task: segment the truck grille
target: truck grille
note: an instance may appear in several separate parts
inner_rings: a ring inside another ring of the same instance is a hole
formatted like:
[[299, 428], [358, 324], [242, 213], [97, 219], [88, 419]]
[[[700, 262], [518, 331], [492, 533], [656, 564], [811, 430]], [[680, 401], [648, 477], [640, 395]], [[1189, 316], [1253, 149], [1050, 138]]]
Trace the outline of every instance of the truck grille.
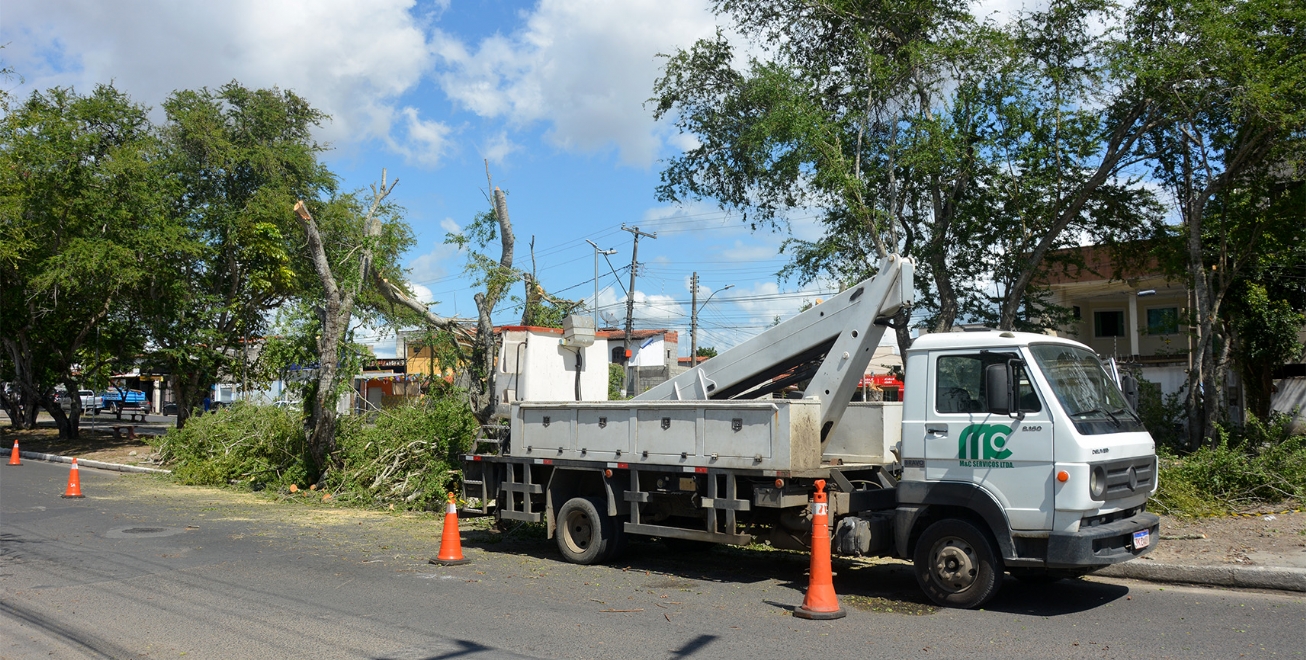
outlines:
[[1129, 497], [1139, 493], [1149, 492], [1154, 486], [1156, 475], [1156, 460], [1154, 456], [1126, 459], [1099, 464], [1106, 472], [1106, 489], [1103, 497], [1107, 500]]

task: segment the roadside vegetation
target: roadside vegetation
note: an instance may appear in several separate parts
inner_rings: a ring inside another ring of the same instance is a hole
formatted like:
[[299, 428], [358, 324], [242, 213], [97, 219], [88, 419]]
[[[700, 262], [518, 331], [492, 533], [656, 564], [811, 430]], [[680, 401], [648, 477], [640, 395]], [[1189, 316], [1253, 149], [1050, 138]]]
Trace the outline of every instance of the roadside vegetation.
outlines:
[[468, 451], [477, 426], [464, 401], [448, 397], [429, 397], [366, 415], [341, 416], [337, 430], [335, 463], [339, 465], [319, 484], [311, 479], [313, 460], [306, 440], [303, 411], [294, 408], [241, 404], [191, 419], [187, 426], [149, 440], [177, 481], [190, 485], [227, 486], [258, 491], [291, 492], [312, 489], [328, 500], [347, 505], [425, 510], [437, 510], [454, 484], [458, 454]]
[[1251, 412], [1242, 426], [1225, 423], [1219, 426], [1216, 442], [1190, 450], [1182, 425], [1184, 406], [1181, 396], [1162, 397], [1155, 385], [1144, 383], [1140, 393], [1139, 413], [1157, 445], [1160, 487], [1152, 502], [1153, 509], [1170, 515], [1207, 516], [1254, 509], [1299, 507], [1306, 499], [1306, 436], [1293, 433], [1292, 416], [1272, 411], [1264, 420]]

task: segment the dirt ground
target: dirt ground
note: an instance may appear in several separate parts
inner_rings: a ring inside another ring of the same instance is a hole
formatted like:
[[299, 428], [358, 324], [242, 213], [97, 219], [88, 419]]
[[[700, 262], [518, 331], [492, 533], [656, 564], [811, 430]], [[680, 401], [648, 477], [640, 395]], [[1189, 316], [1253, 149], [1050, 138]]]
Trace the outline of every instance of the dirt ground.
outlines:
[[[1306, 512], [1297, 507], [1264, 507], [1229, 516], [1205, 518], [1186, 518], [1162, 516], [1160, 543], [1144, 560], [1187, 565], [1221, 565], [1278, 566], [1306, 568]], [[84, 429], [80, 440], [61, 441], [55, 429], [16, 431], [5, 429], [2, 440], [6, 448], [11, 446], [15, 436], [24, 450], [130, 465], [157, 467], [157, 456], [149, 445], [140, 440], [116, 439], [108, 432]]]
[[1189, 565], [1223, 565], [1228, 564], [1306, 568], [1306, 514], [1299, 509], [1263, 509], [1230, 516], [1203, 518], [1181, 518], [1162, 516], [1161, 541], [1156, 549], [1143, 559], [1167, 563]]
[[6, 428], [0, 436], [0, 441], [4, 447], [3, 454], [7, 460], [9, 451], [16, 438], [22, 451], [38, 452], [120, 464], [147, 467], [157, 467], [157, 456], [151, 447], [142, 440], [132, 440], [125, 437], [115, 438], [111, 431], [82, 428], [79, 439], [66, 441], [59, 438], [57, 430], [52, 428], [42, 428], [18, 431]]

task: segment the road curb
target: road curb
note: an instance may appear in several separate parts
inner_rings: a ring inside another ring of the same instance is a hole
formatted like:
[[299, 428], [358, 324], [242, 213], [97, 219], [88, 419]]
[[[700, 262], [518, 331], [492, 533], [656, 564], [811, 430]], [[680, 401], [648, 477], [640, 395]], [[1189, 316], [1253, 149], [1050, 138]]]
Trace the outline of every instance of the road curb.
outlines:
[[[170, 470], [126, 465], [78, 458], [78, 465], [86, 467], [131, 473], [166, 474], [171, 474]], [[20, 457], [28, 459], [62, 463], [71, 463], [73, 457], [20, 450]]]
[[1138, 579], [1157, 582], [1184, 583], [1228, 587], [1255, 588], [1302, 592], [1306, 592], [1306, 569], [1281, 567], [1223, 566], [1194, 566], [1134, 561], [1112, 565], [1094, 572], [1099, 576]]

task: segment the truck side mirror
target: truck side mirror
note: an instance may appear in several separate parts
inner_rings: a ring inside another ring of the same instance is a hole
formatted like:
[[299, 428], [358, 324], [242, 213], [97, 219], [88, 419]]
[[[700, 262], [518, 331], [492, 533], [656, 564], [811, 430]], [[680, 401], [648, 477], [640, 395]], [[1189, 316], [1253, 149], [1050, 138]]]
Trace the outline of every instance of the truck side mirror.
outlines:
[[1012, 371], [1010, 365], [1006, 363], [989, 364], [985, 369], [985, 378], [986, 398], [988, 413], [1008, 415], [1015, 409], [1012, 387]]

